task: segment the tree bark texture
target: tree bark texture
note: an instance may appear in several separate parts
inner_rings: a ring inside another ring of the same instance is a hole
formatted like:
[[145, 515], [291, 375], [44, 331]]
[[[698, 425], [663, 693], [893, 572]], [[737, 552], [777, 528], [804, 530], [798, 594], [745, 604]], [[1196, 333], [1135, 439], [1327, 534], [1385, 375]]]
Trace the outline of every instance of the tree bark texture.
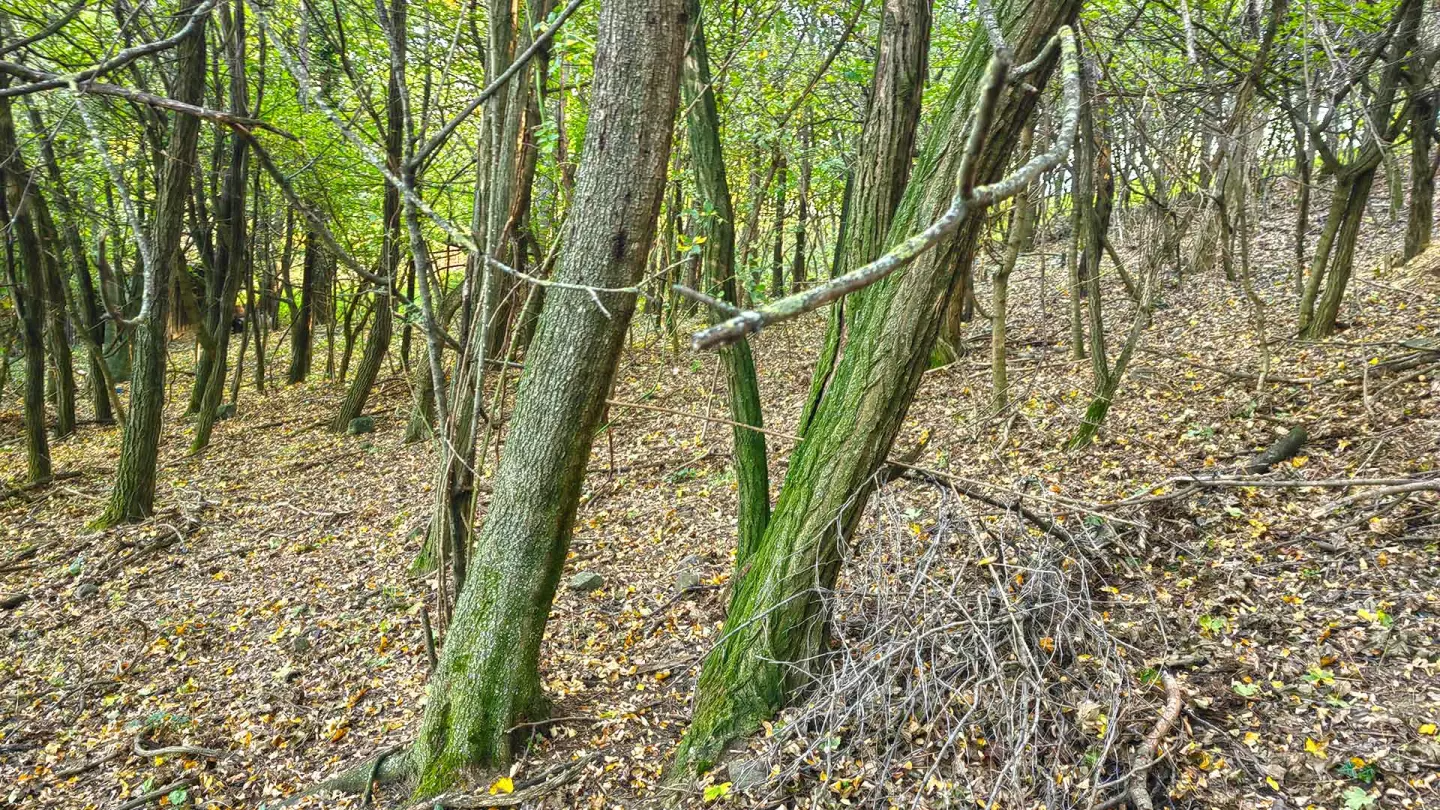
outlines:
[[[600, 293], [604, 310], [583, 290], [551, 288], [522, 377], [502, 459], [493, 481], [493, 497], [476, 545], [471, 572], [459, 597], [411, 760], [418, 776], [417, 795], [429, 796], [451, 785], [462, 768], [503, 763], [511, 757], [511, 728], [546, 711], [537, 673], [540, 642], [567, 551], [591, 445], [635, 303], [632, 294]], [[556, 278], [567, 283], [611, 287], [635, 284], [644, 270], [660, 205], [676, 107], [686, 23], [682, 0], [613, 0], [601, 6], [589, 124], [570, 221]]]

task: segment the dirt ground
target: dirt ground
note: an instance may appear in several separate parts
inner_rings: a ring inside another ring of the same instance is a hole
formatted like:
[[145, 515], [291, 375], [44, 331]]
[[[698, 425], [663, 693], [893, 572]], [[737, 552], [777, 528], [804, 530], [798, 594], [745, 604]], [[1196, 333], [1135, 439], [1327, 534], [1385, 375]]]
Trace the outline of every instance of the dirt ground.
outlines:
[[[1061, 450], [1089, 399], [1090, 363], [1069, 359], [1063, 269], [1050, 258], [1043, 290], [1033, 256], [1012, 282], [1012, 410], [989, 413], [988, 332], [977, 324], [969, 356], [927, 375], [896, 452], [926, 443], [916, 463], [1025, 500], [1072, 528], [1088, 513], [1112, 516], [1121, 539], [1098, 607], [1136, 668], [1163, 668], [1177, 677], [1186, 707], [1161, 755], [1173, 807], [1420, 807], [1440, 805], [1440, 645], [1440, 518], [1434, 492], [1396, 501], [1364, 499], [1315, 515], [1354, 490], [1245, 487], [1187, 490], [1172, 477], [1236, 469], [1294, 425], [1304, 425], [1310, 442], [1268, 479], [1392, 478], [1436, 472], [1440, 449], [1440, 384], [1430, 371], [1388, 371], [1421, 340], [1440, 338], [1440, 261], [1388, 271], [1379, 259], [1399, 242], [1377, 199], [1337, 337], [1319, 344], [1294, 341], [1293, 274], [1283, 211], [1258, 231], [1256, 285], [1269, 305], [1270, 381], [1257, 397], [1258, 345], [1245, 296], [1217, 271], [1175, 287], [1172, 276], [1097, 445], [1081, 453]], [[379, 429], [364, 436], [333, 436], [322, 427], [342, 393], [324, 378], [258, 395], [247, 383], [236, 418], [220, 423], [208, 451], [185, 455], [191, 424], [180, 414], [189, 378], [176, 373], [165, 430], [155, 519], [139, 525], [92, 532], [118, 458], [119, 431], [90, 424], [52, 447], [55, 469], [72, 477], [0, 501], [0, 593], [29, 596], [0, 616], [0, 799], [14, 807], [113, 810], [154, 789], [176, 785], [149, 806], [261, 808], [413, 736], [422, 710], [428, 665], [422, 607], [434, 618], [433, 578], [410, 574], [432, 487], [428, 447], [401, 442], [411, 398], [404, 375], [390, 368], [370, 406]], [[721, 629], [736, 520], [729, 427], [697, 417], [727, 415], [713, 356], [673, 350], [644, 323], [625, 354], [614, 397], [690, 415], [615, 406], [595, 446], [566, 573], [597, 572], [604, 585], [589, 593], [560, 588], [542, 654], [542, 679], [555, 708], [511, 773], [517, 786], [585, 754], [596, 754], [543, 800], [550, 807], [644, 807], [666, 796], [660, 775], [685, 725], [698, 661]], [[793, 430], [824, 321], [815, 316], [768, 331], [754, 341], [770, 430]], [[916, 789], [900, 800], [844, 782], [845, 764], [810, 778], [803, 805], [976, 806]], [[1153, 727], [1166, 692], [1145, 686], [1128, 694], [1121, 739], [1131, 747]], [[25, 469], [13, 388], [0, 411], [0, 477], [15, 485]], [[900, 480], [885, 489], [927, 526], [928, 487]], [[1123, 338], [1132, 310], [1117, 287], [1106, 303], [1112, 346]], [[770, 443], [777, 491], [792, 442], [777, 435]], [[380, 791], [379, 806], [405, 807], [403, 791]], [[744, 796], [712, 794], [709, 804], [747, 806]], [[353, 797], [310, 800], [314, 806], [360, 806]], [[176, 347], [175, 367], [183, 371], [189, 347]]]

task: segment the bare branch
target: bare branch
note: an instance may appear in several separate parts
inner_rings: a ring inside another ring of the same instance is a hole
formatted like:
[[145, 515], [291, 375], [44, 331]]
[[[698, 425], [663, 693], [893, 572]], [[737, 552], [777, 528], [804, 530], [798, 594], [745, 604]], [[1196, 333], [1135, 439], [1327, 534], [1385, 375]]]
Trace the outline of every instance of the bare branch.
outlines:
[[1063, 63], [1065, 107], [1060, 134], [1050, 150], [1037, 155], [1013, 173], [992, 184], [973, 188], [976, 158], [983, 144], [995, 104], [1008, 74], [1007, 52], [1000, 52], [991, 60], [984, 89], [975, 113], [957, 179], [958, 188], [949, 209], [923, 231], [908, 238], [875, 261], [814, 288], [736, 314], [729, 319], [694, 334], [691, 344], [698, 350], [728, 345], [768, 325], [798, 317], [875, 283], [905, 266], [959, 228], [971, 211], [1014, 196], [1036, 180], [1042, 173], [1061, 163], [1073, 144], [1078, 126], [1080, 91], [1078, 62], [1074, 31], [1065, 25], [1057, 33]]
[[77, 0], [64, 14], [34, 34], [6, 45], [0, 46], [0, 55], [4, 55], [24, 48], [49, 37], [54, 34], [71, 21], [86, 4], [88, 0]]
[[11, 97], [69, 86], [82, 82], [87, 82], [99, 76], [124, 67], [140, 58], [176, 47], [203, 26], [206, 19], [218, 0], [204, 0], [190, 15], [183, 26], [174, 34], [169, 37], [124, 49], [99, 64], [84, 70], [64, 75], [52, 75], [38, 79], [31, 77], [33, 71], [21, 65], [8, 62], [0, 62], [0, 71], [22, 78], [29, 78], [32, 83], [0, 89], [0, 97]]
[[411, 166], [418, 166], [423, 163], [448, 140], [458, 126], [500, 89], [541, 49], [547, 45], [564, 22], [579, 8], [584, 0], [571, 0], [551, 25], [497, 77], [487, 86], [458, 114], [444, 125], [410, 160]]

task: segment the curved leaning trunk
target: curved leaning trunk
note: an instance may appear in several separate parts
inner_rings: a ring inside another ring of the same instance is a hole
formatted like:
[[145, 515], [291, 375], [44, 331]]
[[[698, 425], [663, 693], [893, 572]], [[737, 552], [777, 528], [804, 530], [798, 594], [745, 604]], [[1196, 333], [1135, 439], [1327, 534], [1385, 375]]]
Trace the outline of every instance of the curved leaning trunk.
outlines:
[[[701, 255], [707, 287], [719, 290], [721, 298], [734, 306], [740, 303], [735, 268], [734, 213], [724, 163], [717, 104], [710, 73], [699, 0], [686, 0], [686, 13], [693, 31], [686, 57], [682, 83], [683, 98], [688, 114], [688, 135], [699, 200], [716, 214], [703, 219], [700, 227], [707, 238]], [[749, 343], [743, 340], [719, 351], [726, 370], [731, 420], [737, 423], [732, 429], [739, 504], [737, 562], [744, 560], [759, 543], [769, 519], [769, 476], [765, 435], [742, 426], [764, 427], [755, 367]]]
[[[385, 287], [375, 290], [374, 317], [360, 365], [340, 409], [328, 426], [335, 432], [344, 432], [352, 420], [361, 415], [386, 357], [393, 334], [393, 293], [400, 269], [403, 243], [400, 194], [393, 184], [386, 182], [384, 189], [383, 207], [384, 235], [382, 250], [382, 274], [387, 280]], [[392, 172], [396, 171], [403, 161], [404, 119], [402, 92], [396, 73], [392, 66], [387, 89], [386, 156]], [[390, 13], [394, 47], [400, 50], [400, 59], [405, 59], [405, 0], [391, 0]]]
[[[538, 673], [540, 642], [565, 559], [593, 437], [634, 307], [631, 293], [599, 293], [604, 311], [585, 290], [557, 287], [549, 291], [521, 381], [502, 460], [493, 480], [493, 495], [454, 614], [410, 762], [418, 777], [417, 795], [432, 796], [452, 784], [464, 768], [504, 763], [511, 757], [511, 729], [545, 711]], [[685, 29], [684, 0], [612, 0], [601, 7], [590, 120], [567, 233], [557, 274], [559, 282], [607, 287], [629, 287], [641, 278], [655, 232], [670, 147]]]
[[[849, 337], [802, 441], [795, 451], [762, 544], [736, 574], [723, 639], [706, 660], [697, 685], [693, 722], [676, 756], [676, 766], [683, 772], [707, 770], [722, 756], [729, 741], [752, 732], [806, 685], [827, 637], [826, 593], [835, 583], [843, 553], [921, 381], [956, 276], [960, 271], [956, 257], [969, 254], [977, 231], [961, 227], [960, 237], [941, 243], [901, 270], [852, 296], [844, 314]], [[989, 45], [977, 26], [967, 57], [939, 116], [890, 230], [889, 243], [895, 245], [948, 209], [963, 145], [961, 135], [989, 55]], [[998, 180], [1035, 102], [1035, 94], [1006, 92], [995, 105], [990, 137], [978, 157], [978, 182]], [[1078, 9], [1078, 0], [1035, 0], [1012, 9], [1016, 61], [1030, 59]], [[1041, 85], [1053, 66], [1053, 54], [1030, 81]]]

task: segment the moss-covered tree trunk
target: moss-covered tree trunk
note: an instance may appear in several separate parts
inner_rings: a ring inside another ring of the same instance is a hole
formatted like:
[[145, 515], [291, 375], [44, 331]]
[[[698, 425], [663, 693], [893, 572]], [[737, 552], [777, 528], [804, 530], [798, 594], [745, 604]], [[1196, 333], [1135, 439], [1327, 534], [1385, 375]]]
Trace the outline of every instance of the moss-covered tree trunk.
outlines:
[[[2, 217], [9, 225], [5, 238], [6, 277], [18, 317], [24, 355], [25, 377], [23, 420], [27, 457], [28, 478], [32, 483], [50, 478], [52, 470], [45, 424], [45, 349], [44, 345], [45, 269], [31, 211], [33, 189], [18, 148], [10, 99], [4, 97], [0, 102], [0, 170], [3, 174], [4, 195]], [[20, 248], [20, 255], [16, 257], [15, 244]]]
[[[932, 17], [930, 0], [886, 0], [882, 13], [879, 48], [872, 78], [869, 105], [858, 148], [858, 156], [848, 181], [831, 276], [839, 275], [871, 262], [883, 253], [891, 223], [909, 178], [927, 68]], [[824, 394], [845, 339], [844, 299], [831, 308], [824, 342], [812, 375], [810, 389], [799, 426], [799, 435], [804, 435]]]
[[[701, 254], [707, 287], [718, 291], [722, 299], [737, 306], [740, 302], [735, 271], [735, 245], [734, 212], [725, 169], [717, 102], [712, 84], [700, 0], [686, 0], [686, 18], [692, 30], [683, 69], [682, 96], [687, 114], [690, 154], [700, 206], [714, 213], [701, 221], [700, 234], [706, 237]], [[746, 559], [759, 542], [769, 518], [769, 482], [765, 436], [737, 425], [732, 429], [739, 504], [737, 559]], [[763, 428], [763, 419], [753, 358], [748, 341], [742, 340], [720, 351], [726, 371], [731, 421]], [[803, 253], [803, 244], [797, 241], [797, 250]]]
[[[827, 639], [826, 592], [833, 587], [845, 548], [920, 384], [958, 271], [956, 256], [967, 252], [975, 231], [960, 229], [961, 238], [945, 240], [901, 270], [850, 297], [845, 316], [849, 337], [801, 444], [796, 448], [762, 544], [735, 577], [722, 640], [706, 659], [697, 686], [692, 723], [677, 754], [676, 766], [682, 773], [711, 767], [734, 738], [753, 732], [809, 681]], [[961, 136], [989, 55], [989, 44], [977, 28], [895, 217], [887, 242], [893, 245], [933, 221], [949, 207], [963, 144]], [[1036, 102], [1034, 92], [1004, 92], [996, 104], [990, 135], [977, 160], [979, 181], [998, 179]], [[1078, 7], [1078, 0], [1037, 0], [1012, 6], [1014, 46], [1019, 60], [1031, 59]], [[1028, 81], [1043, 86], [1053, 63], [1053, 56]]]
[[[95, 523], [104, 526], [145, 517], [153, 512], [155, 479], [165, 391], [165, 369], [168, 347], [166, 329], [171, 275], [182, 265], [181, 241], [192, 166], [196, 159], [199, 119], [178, 113], [173, 118], [153, 216], [150, 243], [154, 298], [149, 318], [133, 326], [134, 358], [132, 367], [130, 412], [124, 432], [114, 487], [106, 509]], [[180, 102], [199, 105], [204, 97], [206, 37], [202, 26], [177, 47], [172, 94]], [[199, 0], [187, 0], [181, 11], [182, 18], [192, 13]]]
[[[633, 294], [599, 293], [604, 311], [585, 290], [551, 288], [521, 380], [502, 460], [493, 480], [493, 496], [476, 544], [470, 573], [458, 600], [410, 762], [419, 777], [416, 793], [429, 796], [449, 786], [465, 767], [498, 765], [512, 757], [511, 728], [546, 711], [538, 673], [539, 646], [565, 558], [593, 437], [634, 307]], [[640, 279], [651, 247], [665, 179], [686, 26], [682, 0], [612, 0], [601, 5], [589, 123], [557, 279], [566, 283], [610, 287], [633, 285]]]

